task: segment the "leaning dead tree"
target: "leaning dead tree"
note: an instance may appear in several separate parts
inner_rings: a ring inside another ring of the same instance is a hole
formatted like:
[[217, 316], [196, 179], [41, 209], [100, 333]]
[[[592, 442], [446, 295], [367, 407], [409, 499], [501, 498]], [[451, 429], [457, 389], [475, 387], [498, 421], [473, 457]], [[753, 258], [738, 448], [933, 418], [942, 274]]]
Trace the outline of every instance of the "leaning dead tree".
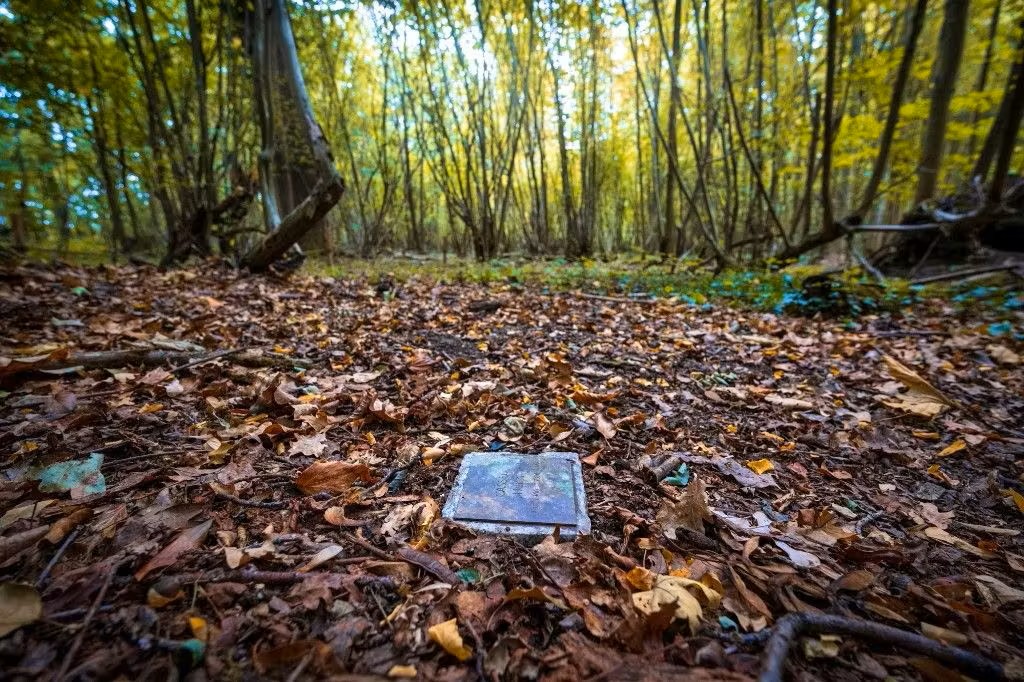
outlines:
[[297, 248], [297, 241], [319, 224], [328, 212], [340, 199], [344, 190], [344, 183], [334, 164], [328, 142], [314, 116], [301, 70], [294, 37], [284, 0], [253, 0], [246, 3], [245, 22], [253, 66], [256, 104], [261, 133], [262, 146], [259, 163], [260, 191], [267, 234], [243, 258], [242, 265], [254, 271], [264, 270], [293, 247]]

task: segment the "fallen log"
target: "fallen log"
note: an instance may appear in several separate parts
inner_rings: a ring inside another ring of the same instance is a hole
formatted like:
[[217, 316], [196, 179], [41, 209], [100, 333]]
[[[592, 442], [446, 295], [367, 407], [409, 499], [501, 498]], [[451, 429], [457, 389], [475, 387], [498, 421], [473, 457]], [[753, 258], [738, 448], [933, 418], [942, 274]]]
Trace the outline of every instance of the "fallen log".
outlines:
[[238, 350], [207, 352], [193, 352], [156, 349], [131, 349], [127, 350], [91, 351], [61, 354], [55, 353], [46, 358], [30, 361], [13, 358], [6, 364], [0, 365], [0, 378], [7, 378], [16, 375], [34, 372], [55, 373], [77, 369], [100, 369], [130, 367], [155, 367], [170, 363], [172, 373], [223, 357], [230, 357], [234, 364], [249, 367], [274, 367], [284, 369], [310, 366], [310, 361], [256, 350]]

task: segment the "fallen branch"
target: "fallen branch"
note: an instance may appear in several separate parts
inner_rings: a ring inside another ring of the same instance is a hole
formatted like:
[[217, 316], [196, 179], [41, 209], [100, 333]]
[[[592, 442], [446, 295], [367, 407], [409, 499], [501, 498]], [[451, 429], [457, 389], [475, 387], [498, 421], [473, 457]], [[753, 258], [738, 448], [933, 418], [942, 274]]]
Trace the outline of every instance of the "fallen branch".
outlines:
[[177, 366], [168, 371], [173, 374], [214, 360], [220, 358], [240, 353], [245, 349], [239, 348], [226, 349], [213, 352], [208, 355]]
[[436, 558], [426, 553], [414, 549], [410, 547], [404, 547], [396, 550], [396, 556], [406, 562], [416, 566], [426, 571], [444, 582], [454, 585], [459, 584], [459, 578], [453, 571]]
[[50, 359], [29, 363], [21, 363], [5, 372], [5, 376], [30, 372], [52, 372], [76, 368], [93, 369], [117, 368], [134, 366], [145, 367], [154, 367], [166, 364], [173, 364], [172, 373], [222, 357], [231, 356], [235, 364], [251, 367], [276, 367], [280, 368], [305, 367], [311, 364], [307, 361], [282, 355], [252, 350], [233, 349], [211, 353], [204, 351], [200, 354], [190, 352], [153, 349], [133, 349], [129, 350], [94, 351], [72, 353], [65, 358]]
[[926, 284], [930, 283], [960, 279], [965, 279], [970, 277], [1006, 271], [1010, 271], [1018, 274], [1016, 271], [1020, 268], [1024, 268], [1024, 264], [1020, 263], [1015, 263], [1011, 264], [965, 269], [952, 272], [939, 274], [915, 279], [910, 282], [913, 285]]
[[835, 634], [859, 637], [870, 641], [902, 648], [955, 668], [976, 679], [991, 680], [1005, 680], [1006, 676], [1003, 666], [997, 662], [980, 655], [930, 639], [925, 636], [877, 623], [854, 618], [819, 614], [798, 613], [789, 614], [778, 620], [765, 650], [764, 663], [758, 682], [783, 682], [786, 658], [794, 641], [803, 634]]

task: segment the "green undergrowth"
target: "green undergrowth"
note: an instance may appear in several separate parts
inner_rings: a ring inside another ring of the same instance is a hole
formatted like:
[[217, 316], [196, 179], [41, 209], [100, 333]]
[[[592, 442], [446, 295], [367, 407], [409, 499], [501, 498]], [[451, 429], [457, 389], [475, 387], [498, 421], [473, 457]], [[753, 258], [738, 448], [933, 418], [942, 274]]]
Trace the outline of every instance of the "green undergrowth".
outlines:
[[586, 260], [571, 262], [560, 259], [543, 260], [497, 259], [485, 263], [463, 260], [378, 259], [374, 260], [347, 260], [330, 265], [318, 261], [306, 265], [310, 272], [342, 278], [362, 278], [376, 282], [386, 275], [399, 282], [420, 278], [446, 282], [524, 285], [552, 291], [576, 290], [616, 296], [672, 298], [697, 307], [724, 306], [768, 312], [804, 315], [822, 314], [842, 318], [853, 318], [872, 313], [910, 313], [924, 306], [944, 306], [954, 313], [968, 312], [993, 317], [1006, 316], [1012, 329], [1024, 306], [1024, 295], [1018, 283], [998, 274], [984, 281], [960, 284], [912, 285], [901, 279], [888, 279], [882, 284], [867, 274], [855, 270], [824, 277], [821, 266], [795, 265], [780, 269], [730, 270], [716, 274], [694, 262], [679, 262], [674, 269], [654, 261], [620, 259], [613, 261]]

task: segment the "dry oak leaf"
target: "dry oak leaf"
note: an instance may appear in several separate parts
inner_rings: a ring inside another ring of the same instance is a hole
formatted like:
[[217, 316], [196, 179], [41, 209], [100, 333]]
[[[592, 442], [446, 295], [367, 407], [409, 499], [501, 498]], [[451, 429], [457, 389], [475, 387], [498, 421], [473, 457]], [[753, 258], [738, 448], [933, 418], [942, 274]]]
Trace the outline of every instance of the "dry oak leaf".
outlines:
[[366, 464], [335, 461], [315, 462], [300, 473], [296, 480], [296, 485], [304, 494], [309, 495], [324, 492], [339, 494], [348, 492], [356, 482], [362, 482], [371, 483], [375, 480]]
[[311, 436], [302, 436], [297, 438], [290, 446], [288, 452], [290, 456], [300, 454], [312, 457], [318, 457], [325, 454], [329, 446], [326, 439], [326, 434], [321, 433]]
[[679, 527], [704, 535], [703, 520], [713, 518], [707, 506], [704, 483], [701, 478], [697, 478], [683, 490], [680, 501], [673, 503], [667, 501], [663, 503], [656, 516], [656, 520], [668, 538], [676, 539], [676, 532]]
[[613, 438], [616, 434], [617, 430], [613, 422], [606, 417], [600, 412], [595, 412], [593, 415], [593, 422], [596, 429], [604, 438], [609, 439]]
[[653, 615], [659, 613], [664, 605], [676, 605], [675, 618], [687, 621], [692, 634], [696, 632], [703, 614], [704, 605], [714, 610], [720, 603], [722, 595], [700, 582], [682, 577], [658, 575], [655, 579], [652, 590], [632, 594], [634, 606], [645, 615]]
[[456, 658], [460, 661], [466, 661], [472, 657], [473, 653], [471, 649], [464, 644], [457, 626], [457, 619], [453, 619], [440, 623], [428, 629], [428, 635], [430, 639], [441, 646], [447, 652]]
[[881, 399], [882, 404], [895, 409], [900, 409], [925, 418], [933, 418], [955, 403], [943, 393], [928, 382], [916, 372], [890, 356], [882, 355], [883, 359], [891, 376], [907, 386], [908, 392], [898, 395]]

